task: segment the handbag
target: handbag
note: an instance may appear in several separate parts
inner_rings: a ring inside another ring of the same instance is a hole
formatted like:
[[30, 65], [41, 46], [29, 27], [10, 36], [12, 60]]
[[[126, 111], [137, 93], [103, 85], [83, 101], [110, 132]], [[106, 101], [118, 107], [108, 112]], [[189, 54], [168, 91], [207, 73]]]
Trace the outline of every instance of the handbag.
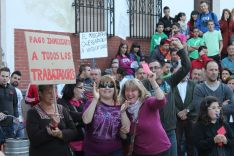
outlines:
[[138, 123], [138, 117], [136, 121], [134, 124], [134, 128], [133, 133], [130, 137], [130, 140], [129, 151], [127, 155], [128, 156], [132, 156], [133, 151], [134, 147], [135, 138], [136, 134], [136, 130]]
[[130, 136], [130, 141], [129, 150], [127, 154], [127, 156], [132, 156], [134, 148], [135, 137], [136, 135], [136, 131], [138, 123], [138, 119], [140, 110], [142, 106], [142, 103], [141, 105], [138, 112], [136, 120], [134, 124], [133, 134]]

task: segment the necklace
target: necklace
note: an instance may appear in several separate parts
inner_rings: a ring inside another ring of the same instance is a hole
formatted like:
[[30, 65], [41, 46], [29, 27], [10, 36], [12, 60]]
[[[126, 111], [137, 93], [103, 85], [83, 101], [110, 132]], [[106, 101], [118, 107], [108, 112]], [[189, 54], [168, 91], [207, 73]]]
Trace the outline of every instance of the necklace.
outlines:
[[42, 106], [40, 102], [38, 105], [39, 107], [43, 112], [44, 113], [49, 117], [51, 118], [51, 115], [55, 114], [55, 110], [54, 109], [54, 113], [50, 114], [45, 111]]

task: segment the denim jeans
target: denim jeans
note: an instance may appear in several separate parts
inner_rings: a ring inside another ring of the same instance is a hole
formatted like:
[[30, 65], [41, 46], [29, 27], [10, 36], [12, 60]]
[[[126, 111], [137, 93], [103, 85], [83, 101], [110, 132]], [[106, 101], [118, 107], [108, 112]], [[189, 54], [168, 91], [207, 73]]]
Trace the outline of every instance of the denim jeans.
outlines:
[[168, 149], [168, 154], [166, 155], [171, 156], [177, 156], [177, 142], [175, 130], [171, 130], [166, 132], [169, 139], [171, 143], [171, 146], [169, 150]]
[[23, 122], [21, 122], [17, 124], [15, 122], [14, 124], [14, 128], [15, 138], [24, 138], [25, 137], [24, 132], [24, 126]]

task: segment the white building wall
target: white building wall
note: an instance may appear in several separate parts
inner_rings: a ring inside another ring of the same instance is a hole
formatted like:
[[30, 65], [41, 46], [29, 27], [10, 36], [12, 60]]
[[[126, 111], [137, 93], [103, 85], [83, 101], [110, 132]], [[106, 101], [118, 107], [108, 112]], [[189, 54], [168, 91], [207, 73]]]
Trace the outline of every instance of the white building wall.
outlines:
[[129, 28], [129, 14], [127, 13], [128, 9], [127, 0], [115, 0], [115, 32], [116, 36], [118, 36], [124, 39], [126, 39], [126, 37], [128, 37], [130, 33]]
[[2, 45], [3, 51], [6, 54], [4, 59], [8, 63], [6, 64], [13, 72], [14, 68], [14, 29], [31, 29], [48, 31], [65, 32], [71, 32], [71, 33], [75, 32], [75, 23], [74, 25], [75, 19], [74, 8], [72, 4], [74, 0], [2, 0], [2, 17], [1, 22], [2, 30]]
[[221, 17], [223, 9], [227, 9], [226, 8], [230, 10], [231, 11], [234, 7], [234, 0], [221, 0], [220, 3], [220, 13], [219, 11], [220, 17]]
[[[189, 20], [191, 11], [195, 10], [194, 9], [194, 0], [163, 0], [162, 3], [162, 10], [163, 8], [163, 7], [168, 6], [170, 9], [171, 17], [173, 17], [179, 13], [180, 12], [184, 12], [186, 14], [187, 20]], [[162, 12], [163, 14], [163, 11]]]
[[[73, 33], [75, 30], [75, 24], [74, 26], [75, 19], [74, 12], [75, 10], [72, 4], [75, 0], [1, 0], [1, 44], [3, 51], [5, 54], [4, 61], [6, 61], [8, 66], [12, 70], [14, 70], [14, 29], [31, 29], [49, 31], [64, 32], [68, 32]], [[127, 12], [128, 8], [127, 4], [127, 0], [115, 0], [115, 31], [116, 35], [122, 38], [126, 38], [129, 34], [129, 15]], [[171, 9], [171, 16], [173, 17], [179, 12], [185, 12], [187, 16], [187, 20], [189, 20], [191, 11], [194, 9], [194, 0], [163, 0], [163, 7], [168, 5]], [[214, 11], [216, 14], [221, 16], [222, 11], [225, 7], [231, 9], [234, 5], [234, 0], [213, 0]]]

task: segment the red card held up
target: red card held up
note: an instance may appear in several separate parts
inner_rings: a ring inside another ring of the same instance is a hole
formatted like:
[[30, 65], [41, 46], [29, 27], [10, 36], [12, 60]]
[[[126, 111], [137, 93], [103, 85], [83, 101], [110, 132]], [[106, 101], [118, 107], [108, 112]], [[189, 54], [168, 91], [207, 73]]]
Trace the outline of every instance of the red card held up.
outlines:
[[220, 134], [225, 135], [226, 133], [226, 131], [223, 125], [222, 127], [217, 130], [217, 133]]
[[151, 72], [147, 63], [142, 63], [141, 66], [142, 66], [145, 73], [148, 74]]

